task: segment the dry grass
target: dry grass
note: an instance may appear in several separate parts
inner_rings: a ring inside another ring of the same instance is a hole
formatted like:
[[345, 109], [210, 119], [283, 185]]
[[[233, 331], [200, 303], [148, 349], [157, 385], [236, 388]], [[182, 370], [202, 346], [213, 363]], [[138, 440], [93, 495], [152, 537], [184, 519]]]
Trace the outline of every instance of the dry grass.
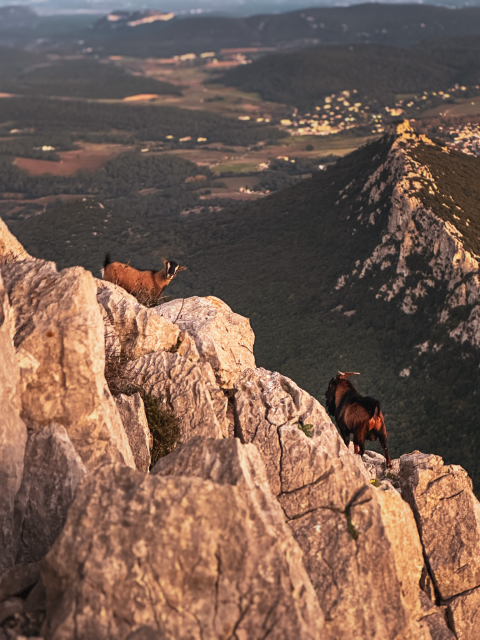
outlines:
[[155, 296], [150, 293], [146, 291], [141, 291], [132, 294], [137, 300], [141, 304], [146, 307], [150, 308], [158, 306], [170, 301], [174, 298], [171, 296]]

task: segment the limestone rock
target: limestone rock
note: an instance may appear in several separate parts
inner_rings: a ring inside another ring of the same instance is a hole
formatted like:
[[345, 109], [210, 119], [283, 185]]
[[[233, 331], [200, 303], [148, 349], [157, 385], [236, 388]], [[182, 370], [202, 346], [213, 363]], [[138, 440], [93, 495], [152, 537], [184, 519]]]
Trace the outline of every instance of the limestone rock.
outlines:
[[161, 316], [153, 309], [146, 308], [138, 302], [136, 298], [117, 285], [104, 280], [97, 280], [97, 298], [106, 313], [108, 320], [105, 324], [105, 336], [107, 344], [113, 339], [112, 333], [117, 336], [124, 354], [129, 358], [135, 359], [152, 352], [161, 351], [167, 351], [175, 347], [179, 334], [179, 328]]
[[31, 257], [21, 244], [9, 230], [4, 221], [0, 219], [0, 264], [4, 264], [18, 261], [31, 259]]
[[9, 618], [23, 613], [24, 609], [24, 601], [20, 598], [11, 598], [0, 603], [0, 625], [4, 622]]
[[448, 603], [449, 616], [451, 620], [454, 631], [458, 640], [477, 640], [479, 636], [480, 622], [480, 586], [475, 589], [469, 590], [451, 599]]
[[126, 374], [133, 384], [140, 386], [155, 397], [163, 397], [180, 421], [181, 439], [184, 443], [193, 437], [199, 435], [207, 437], [228, 437], [228, 425], [226, 417], [227, 399], [216, 384], [212, 368], [209, 364], [200, 360], [194, 341], [186, 332], [181, 332], [178, 349], [174, 352], [158, 352], [146, 355], [128, 364], [126, 368]]
[[[401, 587], [402, 596], [411, 618], [411, 622], [409, 630], [413, 638], [424, 638], [428, 640], [455, 640], [455, 634], [448, 628], [444, 611], [438, 607], [429, 599], [421, 588], [422, 579], [426, 571], [424, 563], [422, 544], [419, 537], [413, 512], [401, 497], [400, 493], [391, 487], [390, 483], [384, 482], [374, 493], [380, 505], [382, 518], [387, 539], [390, 543], [397, 577]], [[435, 599], [432, 591], [433, 600]]]
[[14, 502], [22, 481], [25, 448], [27, 439], [27, 429], [20, 417], [19, 387], [20, 375], [11, 334], [11, 311], [1, 275], [0, 277], [0, 428], [0, 572], [14, 564], [15, 552], [15, 542], [13, 538], [14, 516]]
[[[276, 531], [275, 538], [284, 539], [290, 561], [290, 578], [296, 591], [305, 593], [309, 600], [316, 601], [311, 584], [302, 562], [302, 554], [285, 522], [284, 514], [271, 492], [262, 460], [257, 448], [252, 445], [242, 445], [238, 438], [221, 440], [196, 437], [168, 456], [161, 458], [152, 470], [152, 474], [164, 476], [180, 476], [197, 477], [223, 485], [228, 484], [246, 491], [258, 518]], [[321, 612], [317, 612], [316, 616], [321, 616]]]
[[35, 585], [28, 595], [26, 599], [25, 605], [25, 609], [26, 613], [31, 614], [37, 613], [39, 612], [46, 613], [46, 592], [45, 587], [41, 578]]
[[25, 562], [37, 562], [45, 555], [59, 534], [65, 521], [68, 509], [73, 501], [77, 484], [87, 472], [86, 468], [74, 448], [63, 426], [52, 424], [31, 436], [27, 444], [25, 456], [25, 468], [22, 484], [17, 497], [15, 508], [16, 527], [15, 536], [20, 545], [16, 561]]
[[439, 456], [416, 453], [400, 456], [400, 476], [402, 496], [410, 505], [415, 515], [429, 569], [441, 598], [447, 600], [470, 589], [474, 589], [480, 585], [480, 504], [473, 493], [471, 480], [463, 469], [456, 465], [445, 465]]
[[[306, 462], [304, 456], [309, 454], [304, 450], [307, 445], [301, 444], [310, 440], [300, 438], [299, 424], [311, 426], [312, 432], [321, 439], [324, 449], [322, 463], [328, 461], [329, 467], [335, 457], [341, 459], [346, 455], [361, 485], [369, 479], [360, 458], [356, 459], [348, 451], [322, 406], [313, 398], [301, 389], [290, 379], [278, 373], [259, 368], [244, 371], [237, 382], [234, 400], [235, 405], [236, 435], [242, 442], [255, 444], [260, 451], [267, 470], [267, 475], [274, 495], [279, 495], [282, 490], [290, 494], [297, 488], [307, 486], [312, 478], [321, 476], [312, 461]], [[291, 451], [291, 457], [280, 466], [282, 447], [279, 437], [279, 427], [290, 426], [299, 432]]]
[[124, 640], [145, 626], [159, 633], [157, 637], [142, 629], [143, 638], [158, 637], [170, 640], [186, 640], [269, 637], [273, 640], [295, 638], [312, 640], [321, 638], [321, 614], [307, 593], [292, 582], [288, 540], [277, 537], [275, 530], [263, 519], [244, 489], [195, 478], [146, 475], [118, 464], [106, 465], [86, 477], [80, 486], [61, 535], [43, 562], [42, 573], [47, 592], [47, 617], [44, 629], [49, 640], [102, 640], [109, 638]]
[[[268, 479], [273, 492], [277, 497], [296, 539], [304, 553], [304, 562], [325, 616], [325, 634], [331, 640], [421, 640], [433, 640], [427, 624], [422, 622], [426, 612], [419, 584], [423, 569], [422, 551], [415, 523], [409, 508], [389, 483], [382, 483], [381, 490], [371, 486], [370, 478], [360, 457], [347, 449], [321, 405], [286, 377], [257, 368], [244, 372], [236, 385], [235, 403], [236, 433], [242, 440], [256, 445], [266, 465]], [[308, 438], [297, 426], [309, 424], [313, 437]], [[430, 601], [426, 608], [429, 616], [440, 611]], [[442, 630], [449, 633], [445, 623]]]
[[152, 435], [149, 429], [144, 407], [140, 393], [136, 393], [130, 396], [122, 394], [114, 398], [126, 432], [135, 462], [137, 470], [147, 472], [150, 466], [150, 453], [152, 448], [153, 440]]
[[400, 463], [400, 459], [393, 459], [391, 468], [387, 470], [385, 457], [381, 454], [372, 450], [366, 450], [362, 459], [366, 469], [370, 474], [372, 479], [384, 480], [385, 478], [396, 481], [399, 475]]
[[134, 466], [133, 458], [117, 409], [104, 379], [104, 327], [96, 296], [96, 285], [90, 273], [79, 267], [70, 268], [58, 273], [53, 263], [35, 260], [3, 265], [1, 271], [12, 309], [12, 324], [21, 372], [21, 390], [22, 418], [32, 431], [39, 431], [48, 424], [57, 423], [65, 427], [73, 444], [86, 466], [91, 469], [105, 462], [118, 461]]
[[253, 352], [253, 347], [255, 338], [248, 319], [233, 312], [227, 304], [214, 296], [200, 297], [195, 296], [190, 298], [174, 300], [155, 308], [156, 312], [161, 316], [178, 325], [180, 329], [185, 330], [194, 340], [201, 359], [209, 363], [213, 368], [217, 382], [223, 388], [231, 390], [242, 371], [248, 368], [255, 368], [255, 360]]
[[18, 564], [8, 569], [0, 575], [0, 603], [9, 597], [19, 595], [29, 588], [36, 584], [40, 578], [40, 571], [38, 563], [27, 563], [23, 564]]

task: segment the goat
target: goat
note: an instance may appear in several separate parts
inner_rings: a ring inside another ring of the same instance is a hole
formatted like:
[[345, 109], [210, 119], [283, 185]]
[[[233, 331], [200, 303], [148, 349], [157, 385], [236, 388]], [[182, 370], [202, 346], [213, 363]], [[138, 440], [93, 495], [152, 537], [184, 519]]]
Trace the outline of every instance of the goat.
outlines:
[[164, 268], [160, 271], [153, 271], [149, 270], [143, 271], [138, 270], [131, 266], [120, 262], [111, 262], [108, 252], [105, 257], [104, 266], [102, 273], [103, 279], [119, 285], [129, 293], [135, 295], [140, 294], [154, 298], [159, 298], [162, 293], [179, 272], [187, 269], [187, 267], [178, 265], [176, 262], [164, 260]]
[[386, 461], [386, 466], [391, 469], [392, 465], [388, 450], [386, 428], [379, 401], [369, 396], [362, 396], [346, 378], [360, 374], [353, 372], [344, 373], [339, 371], [337, 375], [331, 380], [325, 395], [328, 414], [334, 416], [342, 437], [347, 447], [349, 446], [350, 434], [353, 433], [354, 439], [354, 452], [363, 456], [365, 451], [365, 440], [373, 441], [379, 439]]

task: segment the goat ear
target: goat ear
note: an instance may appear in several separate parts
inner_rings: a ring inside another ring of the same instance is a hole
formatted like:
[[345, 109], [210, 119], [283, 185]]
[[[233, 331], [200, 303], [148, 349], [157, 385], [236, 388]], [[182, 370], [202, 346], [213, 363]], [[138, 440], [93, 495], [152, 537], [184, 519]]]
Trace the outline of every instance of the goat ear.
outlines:
[[343, 378], [346, 378], [355, 375], [360, 375], [360, 373], [358, 372], [346, 372], [348, 373], [344, 373], [340, 376]]
[[169, 261], [165, 258], [162, 258], [162, 261], [164, 265]]
[[187, 270], [187, 267], [185, 266], [179, 266], [177, 271], [182, 271]]

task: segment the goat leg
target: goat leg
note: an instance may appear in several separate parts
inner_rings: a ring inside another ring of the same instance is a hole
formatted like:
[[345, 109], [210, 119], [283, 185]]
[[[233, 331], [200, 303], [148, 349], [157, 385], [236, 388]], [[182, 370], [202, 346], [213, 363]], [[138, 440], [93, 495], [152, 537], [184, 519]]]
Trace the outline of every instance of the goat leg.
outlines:
[[342, 438], [347, 448], [349, 448], [350, 438], [350, 431], [340, 416], [339, 416], [337, 417], [336, 418], [336, 422]]
[[382, 447], [384, 455], [386, 459], [386, 467], [388, 468], [392, 468], [392, 463], [389, 455], [387, 442], [387, 438], [386, 434], [380, 433], [378, 436], [378, 438]]

